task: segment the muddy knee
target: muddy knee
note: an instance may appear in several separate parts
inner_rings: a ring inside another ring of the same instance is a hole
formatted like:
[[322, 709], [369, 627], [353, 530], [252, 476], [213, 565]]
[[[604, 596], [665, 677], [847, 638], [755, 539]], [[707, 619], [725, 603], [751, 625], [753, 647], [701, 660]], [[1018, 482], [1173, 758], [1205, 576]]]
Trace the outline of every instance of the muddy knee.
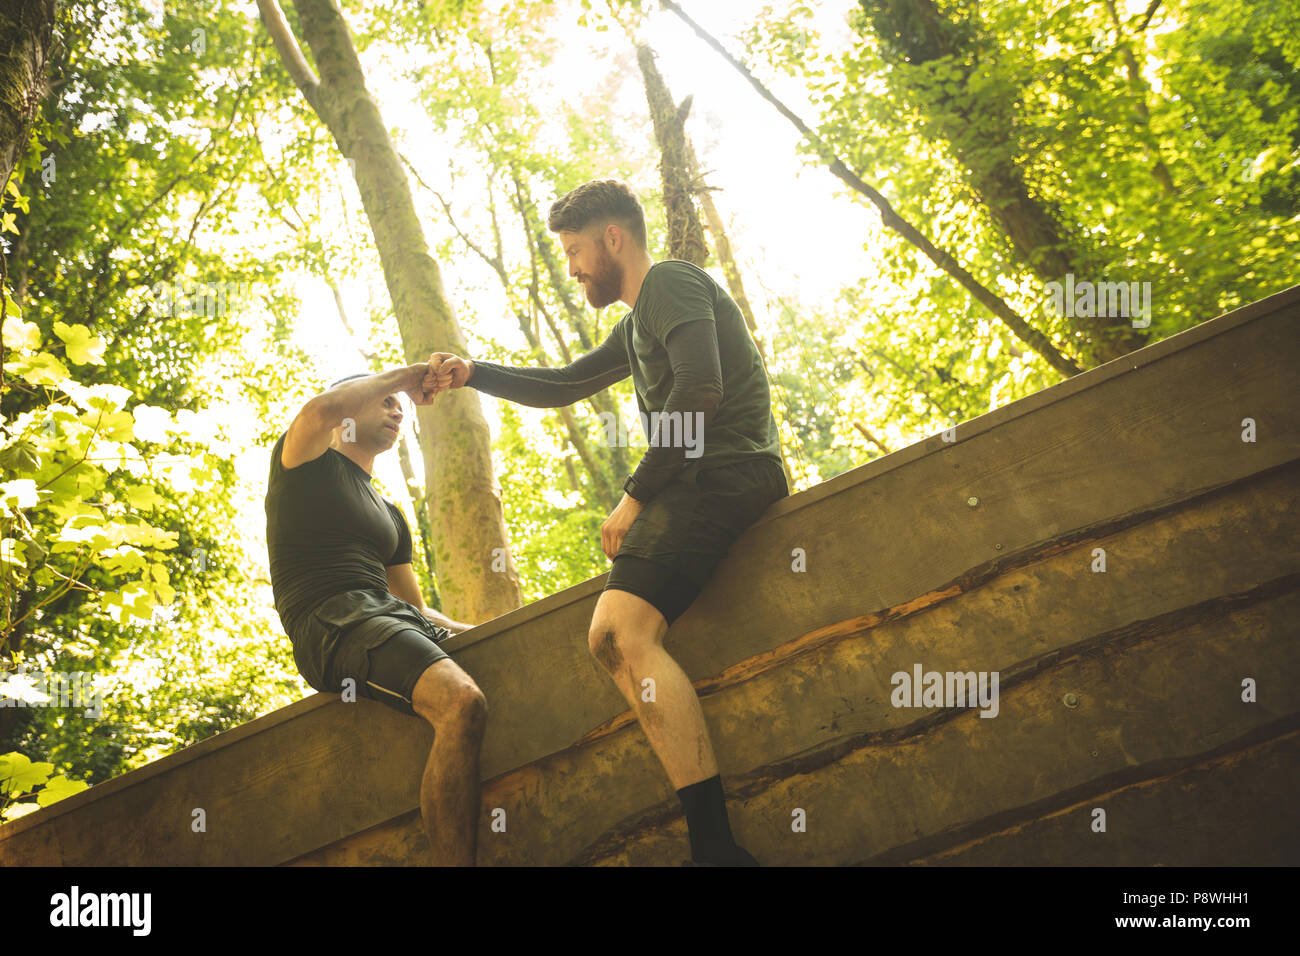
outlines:
[[428, 721], [437, 729], [453, 730], [470, 734], [481, 734], [486, 723], [487, 707], [485, 695], [468, 677], [453, 673], [436, 672], [432, 669], [418, 682], [413, 695], [412, 706], [416, 713]]
[[485, 696], [477, 686], [470, 685], [460, 689], [453, 697], [448, 710], [443, 719], [444, 725], [451, 724], [469, 734], [481, 736], [486, 724], [487, 716], [487, 705]]
[[593, 627], [589, 634], [589, 650], [605, 670], [612, 674], [622, 669], [624, 665], [624, 656], [618, 635], [613, 627]]

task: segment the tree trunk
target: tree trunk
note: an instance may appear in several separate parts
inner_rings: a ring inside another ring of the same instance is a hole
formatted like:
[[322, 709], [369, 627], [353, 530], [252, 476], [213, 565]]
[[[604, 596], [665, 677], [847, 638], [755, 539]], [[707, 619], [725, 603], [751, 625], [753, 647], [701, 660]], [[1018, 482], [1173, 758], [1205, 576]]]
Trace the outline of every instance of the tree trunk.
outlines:
[[[1174, 196], [1177, 192], [1171, 174], [1163, 159], [1158, 141], [1150, 130], [1150, 114], [1145, 98], [1149, 87], [1142, 75], [1140, 67], [1123, 32], [1123, 25], [1113, 0], [1105, 0], [1106, 10], [1117, 32], [1117, 44], [1125, 63], [1129, 88], [1133, 98], [1134, 111], [1139, 120], [1134, 132], [1145, 142], [1152, 158], [1152, 176], [1167, 196]], [[1147, 23], [1156, 9], [1153, 2], [1146, 17]]]
[[27, 148], [29, 125], [48, 90], [46, 72], [56, 13], [55, 0], [0, 0], [0, 73], [0, 190], [6, 185], [13, 170]]
[[702, 267], [707, 262], [707, 250], [700, 221], [693, 202], [694, 189], [688, 168], [684, 122], [690, 108], [692, 97], [686, 97], [679, 106], [674, 107], [672, 97], [654, 62], [654, 53], [648, 45], [640, 43], [637, 47], [638, 62], [643, 76], [647, 99], [661, 156], [660, 167], [668, 229], [669, 257], [687, 261]]
[[[0, 0], [0, 94], [0, 210], [4, 207], [7, 187], [13, 171], [27, 147], [30, 125], [48, 89], [47, 65], [50, 54], [56, 10], [55, 0]], [[2, 339], [4, 322], [8, 315], [8, 260], [0, 254], [0, 367], [5, 357]], [[0, 387], [3, 387], [3, 372], [0, 370]]]
[[[308, 65], [275, 0], [257, 0], [262, 17], [293, 80], [355, 167], [356, 182], [373, 232], [408, 362], [421, 362], [434, 350], [466, 354], [465, 338], [445, 296], [438, 264], [430, 255], [400, 161], [378, 109], [368, 90], [348, 28], [334, 0], [293, 0], [304, 37], [319, 71], [319, 79]], [[506, 536], [500, 492], [492, 467], [489, 431], [476, 390], [465, 388], [442, 393], [434, 405], [417, 408], [431, 521], [437, 533], [434, 555], [445, 613], [453, 618], [478, 624], [522, 605], [522, 594]]]

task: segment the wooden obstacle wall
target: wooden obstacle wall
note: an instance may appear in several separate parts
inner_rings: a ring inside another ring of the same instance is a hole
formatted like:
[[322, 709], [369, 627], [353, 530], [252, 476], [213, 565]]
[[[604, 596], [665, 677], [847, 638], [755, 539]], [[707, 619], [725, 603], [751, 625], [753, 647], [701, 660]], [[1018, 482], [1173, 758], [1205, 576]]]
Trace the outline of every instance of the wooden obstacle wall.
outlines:
[[[666, 644], [695, 682], [715, 741], [736, 836], [765, 864], [1223, 865], [1300, 863], [1300, 824], [1293, 808], [1300, 763], [1300, 501], [1300, 323], [1300, 286], [1220, 317], [976, 419], [846, 473], [777, 504], [738, 541], [699, 600], [671, 629]], [[311, 697], [0, 827], [0, 865], [426, 864], [417, 790], [433, 731], [374, 702]], [[681, 807], [623, 699], [587, 651], [587, 629], [603, 575], [458, 635], [445, 646], [486, 692], [490, 713], [484, 752], [480, 864], [677, 864], [688, 855]], [[923, 671], [999, 673], [997, 716], [981, 717], [979, 707], [894, 707], [892, 674]], [[191, 832], [193, 809], [206, 810], [207, 832]], [[495, 808], [505, 811], [505, 832], [491, 828]], [[1243, 441], [1243, 419], [1253, 420], [1255, 441]]]

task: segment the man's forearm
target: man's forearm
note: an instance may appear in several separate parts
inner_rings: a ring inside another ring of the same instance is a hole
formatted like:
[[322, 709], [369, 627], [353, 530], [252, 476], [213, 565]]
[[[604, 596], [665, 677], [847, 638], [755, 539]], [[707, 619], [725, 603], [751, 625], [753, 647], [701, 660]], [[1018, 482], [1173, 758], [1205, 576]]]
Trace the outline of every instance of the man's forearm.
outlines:
[[446, 628], [454, 634], [459, 633], [473, 626], [452, 620], [435, 609], [425, 606], [422, 613], [436, 624]]
[[357, 415], [376, 400], [390, 394], [401, 392], [418, 386], [428, 368], [427, 364], [421, 363], [392, 369], [366, 377], [347, 382], [317, 396], [308, 402], [308, 406], [323, 418], [333, 422]]
[[533, 407], [563, 407], [588, 397], [629, 376], [632, 372], [617, 327], [602, 343], [590, 352], [559, 368], [523, 368], [476, 360], [466, 384], [490, 395]]
[[567, 406], [600, 391], [630, 374], [630, 367], [614, 355], [594, 354], [563, 368], [523, 368], [476, 360], [473, 373], [467, 382], [469, 386], [496, 397], [532, 407], [546, 408]]

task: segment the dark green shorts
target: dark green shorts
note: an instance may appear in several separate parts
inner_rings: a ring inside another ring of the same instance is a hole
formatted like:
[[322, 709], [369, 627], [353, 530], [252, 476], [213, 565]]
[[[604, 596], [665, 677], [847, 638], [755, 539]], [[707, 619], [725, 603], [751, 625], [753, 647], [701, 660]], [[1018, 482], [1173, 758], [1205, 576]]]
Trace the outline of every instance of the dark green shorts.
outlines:
[[351, 687], [357, 696], [377, 700], [408, 715], [415, 715], [411, 703], [414, 686], [428, 666], [449, 656], [437, 645], [451, 635], [450, 631], [433, 623], [415, 607], [386, 591], [367, 589], [344, 592], [326, 600], [289, 630], [298, 669], [310, 686], [322, 693], [339, 693]]
[[644, 598], [661, 612], [669, 625], [694, 601], [736, 539], [765, 512], [771, 504], [790, 493], [781, 463], [768, 457], [756, 457], [748, 461], [706, 469], [687, 468], [646, 504], [623, 539], [603, 589], [623, 589]]

